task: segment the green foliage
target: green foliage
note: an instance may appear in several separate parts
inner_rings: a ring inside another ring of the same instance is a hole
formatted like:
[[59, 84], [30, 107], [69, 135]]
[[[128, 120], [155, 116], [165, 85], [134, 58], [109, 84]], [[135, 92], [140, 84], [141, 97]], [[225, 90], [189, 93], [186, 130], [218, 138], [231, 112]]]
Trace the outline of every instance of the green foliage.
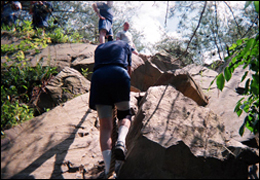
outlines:
[[[2, 101], [1, 110], [1, 133], [2, 131], [2, 130], [10, 128], [13, 126], [23, 122], [27, 120], [29, 120], [34, 117], [34, 115], [33, 117], [34, 111], [32, 107], [31, 109], [28, 105], [19, 103], [19, 100], [15, 100], [11, 102], [10, 100], [3, 100], [3, 96], [7, 94], [7, 93], [2, 85], [1, 88], [1, 103]], [[5, 97], [9, 97], [8, 95]]]
[[1, 70], [1, 100], [2, 104], [1, 109], [1, 131], [19, 123], [23, 122], [32, 118], [35, 111], [35, 109], [29, 106], [32, 99], [33, 93], [33, 87], [41, 87], [42, 82], [50, 78], [52, 74], [56, 74], [56, 68], [48, 67], [43, 67], [39, 64], [35, 67], [30, 67], [27, 63], [22, 66], [15, 63], [13, 66], [9, 67], [3, 62]]
[[[233, 45], [237, 39], [241, 39], [247, 36], [251, 36], [256, 33], [257, 33], [258, 25], [257, 26], [259, 20], [258, 15], [259, 2], [254, 0], [252, 4], [251, 1], [246, 1], [247, 10], [245, 10], [238, 5], [232, 5], [240, 2], [216, 1], [207, 1], [207, 5], [201, 20], [200, 25], [197, 31], [189, 45], [188, 52], [194, 54], [193, 58], [196, 63], [203, 64], [204, 59], [202, 55], [206, 52], [217, 49], [219, 59], [224, 61], [223, 57], [227, 56], [227, 47]], [[175, 17], [177, 21], [178, 25], [177, 32], [181, 34], [183, 38], [190, 39], [194, 31], [198, 24], [205, 1], [176, 1], [170, 6], [169, 17]], [[183, 43], [186, 48], [189, 41], [184, 41]], [[255, 5], [256, 11], [254, 8]]]
[[61, 28], [57, 28], [53, 31], [55, 32], [51, 32], [46, 35], [49, 36], [51, 39], [53, 43], [63, 43], [68, 42], [68, 36], [63, 33]]
[[[50, 26], [44, 35], [42, 29], [33, 30], [32, 26], [32, 22], [28, 20], [24, 20], [19, 26], [1, 26], [1, 31], [6, 33], [8, 37], [15, 37], [20, 40], [15, 44], [1, 44], [1, 57], [7, 61], [1, 64], [1, 134], [4, 135], [3, 130], [7, 129], [13, 126], [30, 119], [33, 118], [37, 111], [37, 107], [31, 104], [44, 88], [44, 82], [48, 81], [52, 75], [57, 74], [56, 67], [43, 67], [39, 64], [32, 68], [25, 55], [29, 53], [40, 53], [41, 50], [45, 48], [51, 43], [82, 42], [82, 36], [77, 31], [71, 30], [67, 30], [67, 35], [61, 27], [57, 28], [54, 24], [50, 22]], [[39, 90], [36, 94], [35, 89]], [[7, 63], [11, 63], [11, 65], [7, 65]], [[44, 109], [47, 111], [50, 109]]]
[[[259, 132], [259, 28], [255, 38], [246, 38], [237, 40], [229, 49], [231, 55], [224, 59], [229, 60], [227, 59], [233, 58], [229, 64], [225, 69], [223, 76], [223, 72], [218, 75], [211, 83], [211, 85], [217, 79], [216, 83], [218, 89], [223, 90], [226, 81], [230, 80], [235, 68], [243, 64], [243, 70], [249, 66], [249, 70], [254, 73], [252, 73], [252, 77], [248, 78], [245, 84], [245, 90], [244, 95], [248, 95], [248, 99], [242, 98], [238, 101], [234, 110], [239, 117], [244, 111], [247, 114], [242, 125], [239, 130], [239, 134], [242, 136], [244, 132], [245, 127], [255, 134]], [[241, 82], [245, 80], [248, 75], [248, 71], [247, 70], [243, 76], [242, 75]], [[245, 9], [249, 6], [251, 2], [246, 2]], [[258, 5], [258, 9], [255, 5], [255, 9], [258, 13], [259, 3], [253, 3]]]
[[[51, 43], [80, 42], [81, 42], [82, 38], [77, 31], [73, 31], [67, 36], [61, 28], [53, 28], [52, 25], [45, 35], [42, 34], [42, 29], [32, 30], [31, 21], [24, 20], [21, 25], [16, 27], [16, 31], [7, 26], [1, 26], [1, 31], [5, 31], [10, 36], [19, 38], [18, 44], [1, 44], [1, 56], [5, 58], [6, 62], [1, 63], [1, 103], [2, 101], [1, 110], [1, 134], [3, 134], [3, 130], [7, 129], [13, 126], [32, 118], [38, 109], [32, 103], [44, 87], [44, 82], [48, 81], [52, 75], [57, 74], [56, 67], [43, 67], [39, 64], [32, 68], [25, 55], [29, 52], [39, 53], [41, 49], [46, 48]], [[35, 89], [40, 90], [35, 94]], [[11, 62], [12, 64], [6, 65]], [[46, 109], [47, 112], [50, 109]]]
[[81, 68], [82, 74], [86, 79], [88, 75], [92, 73], [93, 72], [88, 72], [88, 68], [85, 69]]

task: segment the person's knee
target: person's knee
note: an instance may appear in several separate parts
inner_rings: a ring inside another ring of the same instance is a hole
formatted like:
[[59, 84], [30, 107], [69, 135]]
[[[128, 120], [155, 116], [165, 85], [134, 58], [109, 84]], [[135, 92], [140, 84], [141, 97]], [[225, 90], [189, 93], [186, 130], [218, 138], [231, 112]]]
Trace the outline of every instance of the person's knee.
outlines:
[[132, 114], [131, 109], [127, 109], [129, 110], [117, 110], [117, 117], [119, 121], [123, 119], [129, 119], [131, 121]]
[[105, 29], [101, 29], [100, 32], [100, 36], [105, 36], [106, 34], [106, 30]]

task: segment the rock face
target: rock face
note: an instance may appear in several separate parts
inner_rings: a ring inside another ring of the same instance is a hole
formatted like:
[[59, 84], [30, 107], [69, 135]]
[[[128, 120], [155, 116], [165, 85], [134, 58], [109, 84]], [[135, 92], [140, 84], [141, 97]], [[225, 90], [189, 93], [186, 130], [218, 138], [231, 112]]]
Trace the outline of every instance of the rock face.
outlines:
[[[218, 73], [202, 66], [191, 65], [180, 69], [180, 63], [172, 62], [172, 58], [167, 54], [159, 54], [151, 57], [143, 55], [137, 56], [133, 54], [133, 61], [131, 81], [131, 109], [134, 114], [131, 128], [127, 137], [127, 154], [125, 163], [120, 167], [118, 178], [144, 179], [157, 178], [259, 178], [257, 167], [259, 163], [259, 147], [250, 147], [241, 143], [254, 138], [247, 129], [243, 137], [238, 136], [238, 130], [243, 121], [244, 116], [239, 117], [233, 112], [236, 102], [243, 96], [236, 93], [235, 88], [242, 86], [240, 82], [244, 70], [238, 68], [234, 73], [230, 82], [226, 83], [222, 92], [218, 92], [215, 82], [209, 90], [210, 83]], [[1, 142], [1, 178], [5, 179], [12, 178], [45, 178], [94, 179], [105, 169], [99, 145], [99, 123], [96, 111], [91, 111], [88, 107], [89, 90], [91, 75], [86, 79], [81, 74], [81, 68], [89, 68], [89, 72], [93, 71], [95, 45], [87, 44], [63, 44], [49, 46], [40, 54], [32, 58], [32, 63], [40, 62], [44, 65], [58, 66], [59, 74], [48, 83], [45, 88], [47, 93], [40, 97], [36, 103], [43, 108], [51, 108], [51, 110], [24, 123], [8, 130], [4, 131], [6, 136]], [[59, 101], [63, 99], [72, 99], [64, 103]]]
[[[229, 135], [229, 137], [241, 142], [246, 141], [252, 137], [252, 135], [248, 129], [245, 129], [245, 133], [242, 137], [238, 134], [238, 130], [244, 121], [246, 114], [243, 112], [239, 118], [234, 111], [237, 101], [243, 97], [248, 98], [236, 92], [236, 88], [240, 87], [244, 87], [244, 83], [248, 80], [246, 79], [241, 83], [241, 79], [244, 74], [248, 69], [244, 69], [241, 67], [236, 68], [229, 82], [225, 83], [225, 85], [222, 91], [218, 90], [215, 81], [210, 88], [210, 85], [212, 80], [216, 77], [218, 73], [203, 66], [190, 65], [183, 68], [183, 70], [186, 70], [194, 80], [200, 87], [204, 93], [209, 99], [207, 107], [209, 108], [217, 114], [221, 116], [223, 120], [225, 125], [226, 131]], [[249, 76], [251, 73], [249, 70]]]
[[[38, 63], [40, 63], [44, 66], [52, 66], [57, 67], [57, 70], [60, 71], [65, 67], [78, 67], [79, 64], [82, 64], [82, 60], [84, 63], [88, 63], [88, 60], [91, 59], [93, 63], [93, 61], [94, 51], [97, 46], [97, 45], [88, 44], [74, 43], [72, 44], [61, 44], [51, 45], [45, 48], [40, 54], [35, 56], [31, 58], [31, 62], [32, 66], [34, 66]], [[86, 68], [83, 65], [82, 68]]]
[[154, 84], [155, 86], [158, 85], [166, 85], [170, 84], [175, 87], [176, 87], [177, 90], [181, 92], [186, 96], [194, 100], [198, 105], [205, 106], [208, 104], [208, 100], [206, 96], [199, 85], [197, 84], [189, 74], [188, 72], [182, 69], [178, 69], [174, 71], [168, 71], [163, 73], [157, 80]]
[[179, 61], [174, 61], [174, 59], [169, 53], [163, 52], [159, 52], [161, 53], [157, 53], [151, 58], [151, 62], [157, 66], [160, 70], [165, 71], [171, 70], [180, 69], [181, 65], [181, 62]]
[[[149, 88], [142, 100], [139, 109], [127, 138], [127, 147], [129, 147], [126, 161], [121, 168], [119, 178], [128, 178], [132, 179], [143, 178], [149, 179], [154, 178], [158, 179], [175, 178], [247, 178], [247, 169], [248, 163], [245, 156], [241, 156], [242, 153], [235, 155], [241, 158], [227, 157], [223, 156], [224, 152], [229, 148], [226, 142], [225, 131], [224, 125], [222, 119], [211, 110], [197, 105], [194, 101], [186, 97], [169, 84], [168, 86], [159, 86]], [[243, 152], [248, 150], [243, 145]], [[259, 157], [252, 152], [251, 155]], [[249, 163], [256, 163], [256, 160]]]
[[[93, 112], [88, 109], [88, 93], [87, 93], [66, 103], [62, 106], [57, 106], [52, 110], [20, 125], [12, 129], [5, 131], [7, 138], [5, 142], [1, 142], [1, 178], [34, 178], [38, 179], [47, 178], [45, 179], [54, 178], [67, 178], [72, 179], [76, 178], [76, 171], [80, 165], [84, 165], [85, 170], [91, 170], [93, 164], [102, 161], [100, 149], [97, 145], [99, 142], [99, 133], [98, 126], [96, 125], [96, 112]], [[67, 165], [70, 161], [69, 168]], [[73, 173], [73, 167], [75, 172]]]
[[53, 108], [59, 104], [75, 97], [76, 95], [83, 94], [89, 91], [90, 87], [90, 83], [83, 75], [73, 68], [65, 67], [64, 69], [60, 71], [58, 75], [52, 78], [45, 87], [45, 90], [40, 94], [38, 99], [37, 97], [33, 103], [40, 111], [44, 112], [44, 109], [51, 108]]

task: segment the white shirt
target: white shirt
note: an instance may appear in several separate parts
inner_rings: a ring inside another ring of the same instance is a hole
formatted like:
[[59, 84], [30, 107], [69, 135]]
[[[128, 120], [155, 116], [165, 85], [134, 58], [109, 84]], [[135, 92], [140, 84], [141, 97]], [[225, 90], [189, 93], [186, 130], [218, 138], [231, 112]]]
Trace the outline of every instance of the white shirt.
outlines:
[[121, 31], [117, 33], [116, 38], [120, 38], [119, 39], [124, 41], [128, 43], [129, 45], [133, 47], [133, 43], [134, 45], [132, 38], [132, 34], [130, 32], [126, 31]]

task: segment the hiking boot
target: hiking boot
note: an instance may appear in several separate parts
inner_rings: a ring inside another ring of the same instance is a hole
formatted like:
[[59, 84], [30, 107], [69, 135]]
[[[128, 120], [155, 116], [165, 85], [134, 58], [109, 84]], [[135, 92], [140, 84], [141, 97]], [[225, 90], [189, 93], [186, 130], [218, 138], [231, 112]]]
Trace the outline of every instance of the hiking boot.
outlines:
[[114, 151], [115, 155], [115, 159], [118, 160], [124, 161], [125, 159], [125, 146], [123, 142], [119, 141], [118, 141], [115, 146], [115, 150]]

